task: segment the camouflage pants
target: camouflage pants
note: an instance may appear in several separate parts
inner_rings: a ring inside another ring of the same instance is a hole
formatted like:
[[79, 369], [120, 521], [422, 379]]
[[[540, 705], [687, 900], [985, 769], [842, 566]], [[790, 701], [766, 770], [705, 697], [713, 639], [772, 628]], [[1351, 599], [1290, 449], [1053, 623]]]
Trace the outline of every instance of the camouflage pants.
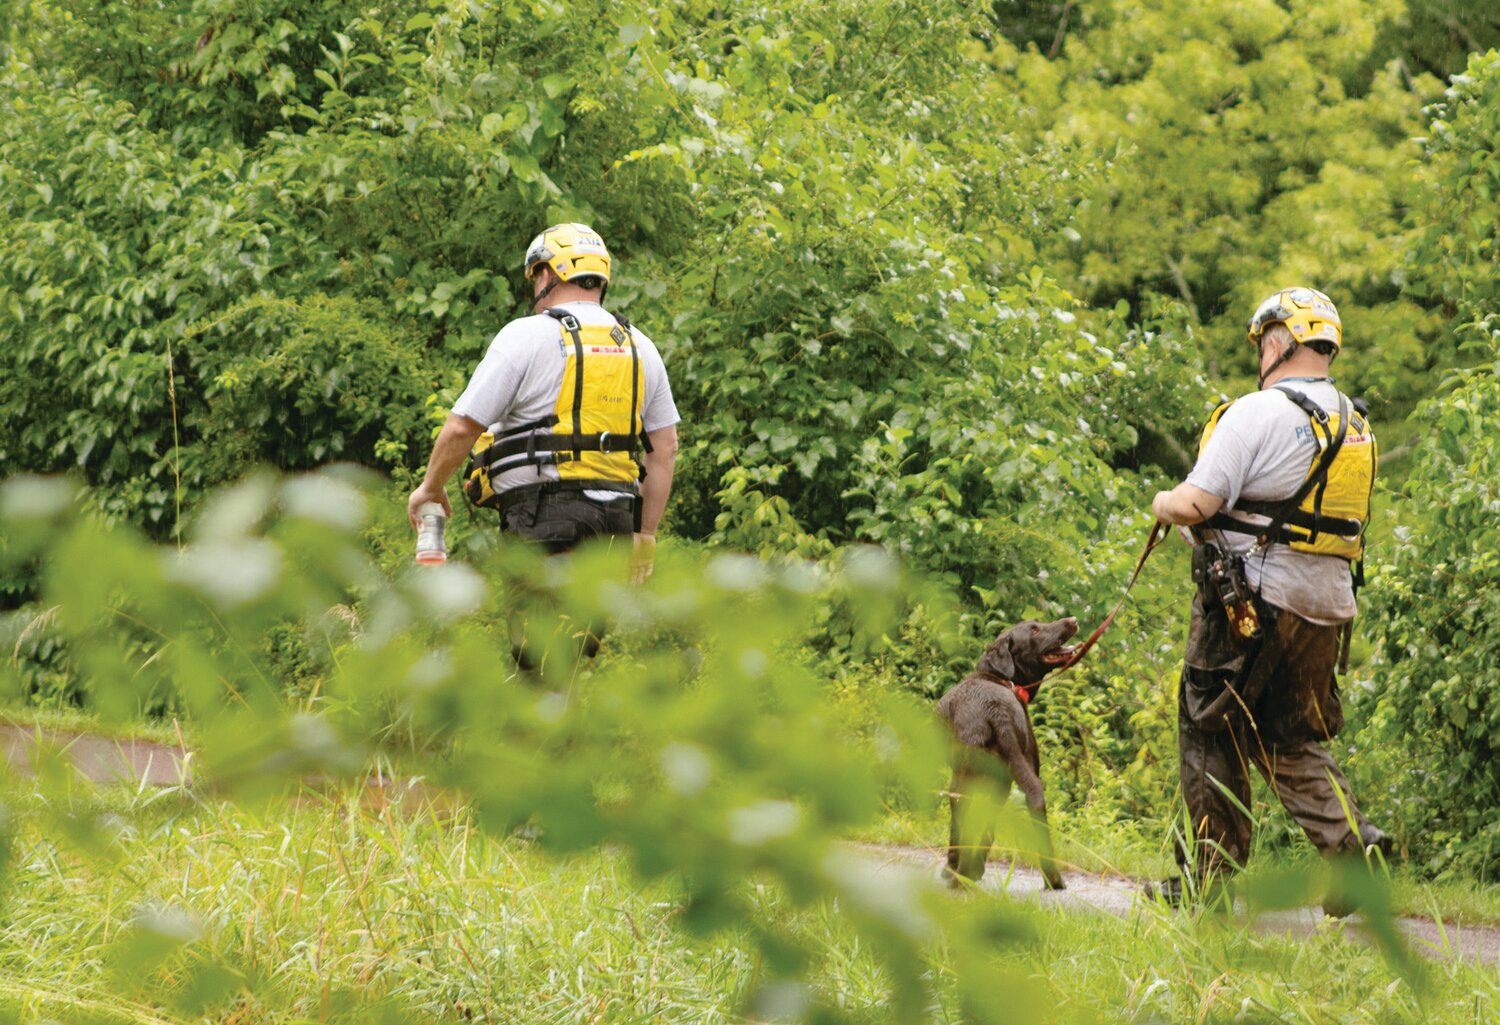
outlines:
[[1188, 842], [1178, 844], [1178, 864], [1202, 879], [1245, 865], [1252, 839], [1250, 764], [1255, 767], [1316, 848], [1326, 854], [1357, 851], [1385, 836], [1360, 813], [1346, 780], [1322, 742], [1335, 738], [1344, 724], [1336, 677], [1342, 627], [1314, 624], [1290, 612], [1259, 603], [1263, 635], [1258, 648], [1241, 649], [1233, 639], [1222, 606], [1198, 592], [1193, 601], [1187, 650], [1179, 691], [1179, 745], [1181, 782], [1192, 834]]

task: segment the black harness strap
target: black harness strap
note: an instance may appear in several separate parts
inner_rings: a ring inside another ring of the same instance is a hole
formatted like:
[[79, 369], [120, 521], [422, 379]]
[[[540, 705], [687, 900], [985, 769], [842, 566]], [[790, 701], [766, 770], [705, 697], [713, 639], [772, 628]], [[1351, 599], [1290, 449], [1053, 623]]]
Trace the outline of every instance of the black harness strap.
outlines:
[[502, 439], [522, 434], [550, 428], [558, 422], [557, 416], [553, 415], [538, 420], [523, 424], [497, 434], [495, 438]]
[[636, 437], [598, 433], [585, 435], [558, 435], [536, 434], [523, 438], [512, 439], [492, 446], [475, 457], [478, 465], [483, 466], [493, 475], [527, 465], [546, 465], [572, 461], [577, 451], [596, 451], [608, 453], [633, 453], [636, 448]]
[[[1349, 404], [1343, 393], [1338, 393], [1340, 431], [1335, 435], [1329, 423], [1328, 415], [1322, 408], [1298, 391], [1277, 385], [1276, 387], [1307, 413], [1322, 430], [1328, 442], [1317, 464], [1299, 489], [1273, 518], [1264, 535], [1268, 540], [1276, 536], [1291, 513], [1295, 511], [1314, 487], [1326, 488], [1328, 473], [1346, 438], [1349, 425]], [[1317, 514], [1315, 508], [1312, 538], [1318, 534]]]
[[[1328, 414], [1308, 397], [1292, 388], [1274, 385], [1303, 410], [1322, 431], [1327, 444], [1308, 476], [1292, 496], [1280, 502], [1258, 502], [1251, 500], [1236, 503], [1237, 510], [1268, 516], [1272, 522], [1261, 528], [1220, 512], [1211, 517], [1208, 525], [1218, 529], [1258, 535], [1261, 544], [1315, 539], [1320, 530], [1329, 530], [1344, 536], [1358, 533], [1363, 527], [1356, 521], [1338, 518], [1327, 518], [1300, 510], [1303, 500], [1316, 486], [1320, 497], [1327, 484], [1327, 475], [1343, 444], [1349, 428], [1349, 403], [1339, 392], [1340, 430], [1335, 434], [1330, 424]], [[1309, 531], [1309, 539], [1294, 538], [1286, 527], [1287, 522]]]
[[[637, 431], [636, 411], [640, 400], [639, 391], [641, 383], [641, 364], [633, 330], [628, 320], [619, 315], [615, 315], [629, 346], [632, 360], [631, 371], [631, 399], [629, 411], [630, 437], [640, 439], [645, 452], [649, 453], [653, 450], [644, 430], [643, 418], [641, 424], [641, 429]], [[644, 481], [647, 473], [644, 460], [637, 460], [640, 481]]]
[[[1355, 519], [1317, 515], [1298, 508], [1288, 514], [1274, 541], [1286, 543], [1292, 540], [1309, 540], [1293, 533], [1289, 527], [1299, 527], [1313, 535], [1319, 532], [1331, 533], [1341, 537], [1353, 537], [1360, 533], [1364, 525]], [[1268, 527], [1241, 520], [1224, 513], [1218, 513], [1209, 520], [1209, 526], [1226, 531], [1257, 536], [1268, 532]], [[1240, 500], [1235, 507], [1236, 511], [1271, 517], [1279, 510], [1281, 503]]]
[[580, 325], [574, 316], [560, 309], [549, 309], [542, 312], [558, 321], [566, 336], [571, 336], [575, 359], [575, 391], [572, 404], [572, 432], [548, 431], [560, 422], [555, 414], [514, 427], [497, 434], [494, 444], [471, 456], [471, 473], [476, 466], [493, 476], [528, 465], [554, 465], [580, 459], [583, 452], [628, 453], [639, 467], [639, 479], [645, 478], [645, 465], [636, 452], [642, 448], [649, 453], [652, 447], [636, 412], [642, 383], [640, 354], [629, 321], [619, 315], [613, 315], [619, 326], [611, 331], [612, 340], [629, 349], [631, 356], [631, 398], [629, 432], [625, 434], [603, 432], [584, 434], [582, 430], [584, 359]]
[[553, 314], [549, 309], [548, 313], [558, 319], [563, 329], [572, 337], [575, 359], [575, 392], [572, 405], [572, 430], [571, 435], [575, 442], [572, 448], [574, 460], [581, 458], [582, 449], [576, 442], [582, 432], [581, 418], [584, 389], [584, 356], [579, 323], [570, 313]]
[[632, 358], [631, 375], [631, 397], [629, 411], [629, 433], [634, 436], [638, 433], [637, 428], [636, 412], [638, 407], [640, 382], [640, 359], [633, 332], [627, 322], [622, 324], [623, 331], [628, 340]]

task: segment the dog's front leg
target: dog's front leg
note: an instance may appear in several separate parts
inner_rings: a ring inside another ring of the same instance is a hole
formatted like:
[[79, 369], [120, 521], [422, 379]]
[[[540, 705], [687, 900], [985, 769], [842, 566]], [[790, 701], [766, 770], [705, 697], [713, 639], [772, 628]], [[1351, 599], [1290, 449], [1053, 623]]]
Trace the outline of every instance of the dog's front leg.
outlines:
[[1039, 833], [1040, 860], [1045, 886], [1050, 890], [1065, 890], [1066, 885], [1055, 860], [1046, 813], [1044, 800], [1033, 806], [1027, 801]]

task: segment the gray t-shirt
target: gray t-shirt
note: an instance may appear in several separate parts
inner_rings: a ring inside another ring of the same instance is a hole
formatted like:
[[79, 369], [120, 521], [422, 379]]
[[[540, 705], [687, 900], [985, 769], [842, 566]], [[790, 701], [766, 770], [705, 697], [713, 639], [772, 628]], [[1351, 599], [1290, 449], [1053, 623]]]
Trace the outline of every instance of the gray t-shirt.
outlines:
[[[559, 321], [543, 313], [511, 321], [497, 334], [452, 410], [498, 433], [540, 420], [555, 412], [567, 356]], [[680, 419], [661, 356], [651, 339], [631, 326], [640, 357], [643, 382], [642, 426], [647, 433], [676, 424]], [[543, 480], [558, 480], [556, 466], [524, 466], [504, 471], [492, 483], [497, 492]], [[560, 306], [584, 325], [613, 326], [617, 321], [599, 304], [579, 300]], [[599, 492], [590, 496], [606, 500], [622, 497], [617, 493]]]
[[[1241, 397], [1225, 411], [1186, 481], [1224, 500], [1227, 513], [1256, 525], [1266, 525], [1268, 518], [1233, 511], [1238, 500], [1274, 501], [1289, 498], [1299, 489], [1320, 449], [1307, 413], [1274, 387]], [[1328, 625], [1341, 624], [1355, 617], [1356, 606], [1348, 562], [1340, 557], [1301, 552], [1277, 543], [1256, 551], [1254, 535], [1224, 531], [1221, 538], [1230, 551], [1245, 555], [1247, 581], [1272, 605], [1291, 611], [1312, 622]], [[1328, 378], [1283, 378], [1281, 382], [1305, 395], [1328, 411], [1337, 412], [1339, 393]]]

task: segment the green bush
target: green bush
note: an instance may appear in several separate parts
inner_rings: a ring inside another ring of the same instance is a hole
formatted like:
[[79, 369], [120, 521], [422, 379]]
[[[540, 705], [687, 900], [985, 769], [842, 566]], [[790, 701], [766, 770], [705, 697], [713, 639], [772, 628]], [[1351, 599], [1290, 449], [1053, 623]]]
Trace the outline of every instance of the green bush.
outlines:
[[[70, 3], [29, 8], [0, 104], [0, 331], [17, 341], [16, 373], [0, 383], [0, 461], [8, 471], [78, 471], [102, 509], [170, 535], [208, 488], [260, 464], [295, 470], [337, 459], [411, 472], [424, 454], [432, 396], [450, 397], [512, 308], [520, 245], [544, 219], [591, 218], [621, 257], [611, 300], [662, 342], [686, 420], [670, 530], [752, 551], [822, 555], [853, 540], [883, 543], [997, 616], [1096, 602], [1091, 574], [1117, 554], [1133, 522], [1140, 430], [1177, 434], [1208, 400], [1181, 401], [1201, 388], [1179, 314], [1144, 327], [1081, 308], [1036, 258], [1092, 169], [1042, 135], [1036, 118], [978, 62], [972, 10], [954, 0], [806, 5], [777, 20], [758, 11], [600, 4], [597, 17], [506, 4], [323, 5], [313, 12], [287, 0], [199, 3], [133, 12]], [[928, 29], [899, 50], [873, 44], [915, 23]], [[1056, 566], [1057, 580], [1038, 583], [1034, 566]]]
[[1500, 800], [1495, 741], [1500, 725], [1500, 704], [1491, 698], [1500, 660], [1496, 513], [1500, 511], [1500, 445], [1500, 404], [1500, 291], [1495, 288], [1497, 195], [1500, 191], [1500, 164], [1493, 141], [1500, 126], [1500, 52], [1472, 56], [1466, 75], [1456, 76], [1444, 102], [1435, 108], [1420, 213], [1425, 225], [1408, 256], [1413, 281], [1450, 305], [1455, 315], [1454, 345], [1474, 369], [1453, 373], [1413, 417], [1418, 433], [1411, 477], [1402, 490], [1411, 510], [1381, 553], [1368, 606], [1379, 626], [1373, 689], [1360, 704], [1376, 744], [1362, 751], [1386, 786], [1379, 792], [1406, 833], [1408, 844], [1429, 871], [1464, 869], [1491, 879], [1500, 865], [1500, 824], [1490, 812]]
[[[1435, 105], [1426, 146], [1429, 162], [1422, 168], [1423, 197], [1418, 206], [1419, 230], [1407, 259], [1413, 288], [1418, 289], [1444, 302], [1454, 316], [1450, 333], [1460, 345], [1472, 322], [1500, 311], [1500, 287], [1495, 270], [1500, 254], [1496, 212], [1500, 197], [1500, 160], [1495, 151], [1495, 139], [1500, 130], [1500, 51], [1472, 55], [1465, 73], [1455, 76], [1442, 102]], [[1473, 330], [1467, 345], [1479, 360], [1486, 360], [1491, 352], [1487, 330]]]
[[1410, 50], [1429, 42], [1438, 23], [1489, 37], [1489, 17], [1423, 3], [1411, 14], [1403, 3], [1352, 4], [1339, 0], [1278, 3], [1262, 0], [1224, 7], [1180, 0], [1144, 6], [1124, 0], [1077, 5], [1051, 23], [1057, 46], [1037, 45], [1035, 29], [1017, 26], [1012, 39], [993, 39], [990, 61], [1038, 113], [1052, 136], [1104, 165], [1082, 191], [1072, 221], [1056, 224], [1043, 253], [1062, 281], [1092, 304], [1126, 300], [1139, 309], [1155, 294], [1168, 294], [1189, 306], [1204, 327], [1209, 364], [1247, 375], [1253, 352], [1244, 341], [1244, 325], [1258, 302], [1276, 288], [1302, 282], [1324, 289], [1338, 302], [1357, 359], [1343, 384], [1374, 401], [1388, 423], [1415, 406], [1440, 359], [1443, 318], [1430, 299], [1404, 292], [1406, 238], [1423, 221], [1407, 217], [1423, 195], [1410, 169], [1420, 157], [1421, 104], [1441, 94], [1443, 77], [1461, 65], [1425, 72]]
[[1410, 844], [1429, 870], [1461, 868], [1491, 879], [1500, 867], [1500, 825], [1492, 811], [1500, 802], [1500, 699], [1500, 536], [1500, 318], [1485, 321], [1493, 362], [1462, 375], [1456, 389], [1421, 406], [1417, 418], [1423, 429], [1421, 451], [1404, 493], [1424, 514], [1418, 526], [1400, 528], [1378, 570], [1366, 613], [1382, 624], [1369, 719], [1391, 805]]

